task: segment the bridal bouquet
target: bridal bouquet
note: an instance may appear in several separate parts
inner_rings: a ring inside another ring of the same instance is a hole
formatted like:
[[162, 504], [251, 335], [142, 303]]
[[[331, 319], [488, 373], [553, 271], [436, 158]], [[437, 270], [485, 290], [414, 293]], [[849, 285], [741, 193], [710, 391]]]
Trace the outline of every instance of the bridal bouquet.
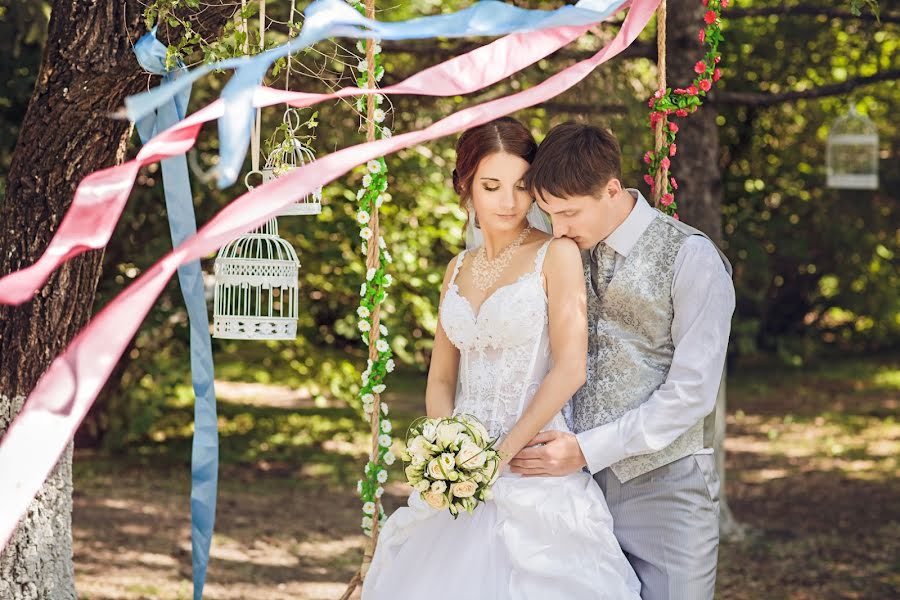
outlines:
[[469, 415], [459, 415], [454, 417], [431, 419], [423, 416], [412, 423], [407, 433], [406, 448], [402, 456], [407, 465], [405, 471], [408, 481], [428, 505], [439, 510], [447, 508], [454, 517], [464, 510], [471, 513], [479, 503], [491, 499], [490, 487], [499, 475], [500, 458], [494, 447], [496, 440], [490, 440], [486, 429], [478, 419]]

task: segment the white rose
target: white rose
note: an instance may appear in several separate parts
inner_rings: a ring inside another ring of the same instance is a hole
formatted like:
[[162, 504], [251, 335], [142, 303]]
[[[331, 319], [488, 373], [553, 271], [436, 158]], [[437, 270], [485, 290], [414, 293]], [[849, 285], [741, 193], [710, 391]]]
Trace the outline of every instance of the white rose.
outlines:
[[427, 475], [431, 478], [435, 480], [441, 480], [446, 479], [444, 473], [441, 469], [440, 462], [438, 458], [433, 458], [428, 464], [426, 471]]
[[386, 470], [382, 470], [378, 472], [377, 477], [377, 481], [382, 484], [385, 483], [388, 477], [388, 474]]
[[370, 222], [371, 216], [367, 211], [363, 210], [357, 213], [357, 221], [361, 224], [366, 224]]
[[447, 489], [447, 484], [443, 481], [434, 481], [430, 487], [431, 491], [438, 493], [444, 493]]
[[436, 442], [436, 434], [437, 428], [436, 423], [432, 420], [428, 420], [423, 426], [422, 435], [426, 440], [432, 443]]
[[373, 387], [373, 391], [377, 394], [379, 394], [385, 391], [386, 387], [384, 384], [380, 384]]
[[395, 368], [395, 364], [393, 360], [394, 359], [389, 359], [386, 363], [386, 371], [389, 373], [393, 372]]
[[372, 176], [369, 174], [365, 174], [362, 180], [362, 183], [363, 187], [368, 188], [372, 183]]
[[370, 268], [367, 270], [366, 277], [367, 281], [371, 281], [374, 277], [376, 273], [376, 269], [373, 267], [374, 268]]
[[415, 490], [419, 492], [424, 492], [428, 490], [430, 486], [428, 481], [423, 479], [423, 480], [419, 481], [414, 487]]
[[[372, 502], [366, 502], [363, 506], [363, 512], [368, 515], [373, 515], [375, 512], [375, 504]], [[456, 485], [458, 484], [453, 484]]]
[[381, 422], [381, 429], [383, 433], [391, 433], [392, 429], [391, 421], [385, 420]]
[[390, 447], [392, 441], [391, 436], [385, 434], [381, 434], [378, 439], [380, 446], [385, 448]]
[[468, 498], [474, 495], [477, 490], [477, 484], [473, 481], [462, 481], [451, 484], [450, 489], [453, 496], [460, 498]]
[[363, 319], [367, 318], [370, 316], [370, 312], [368, 308], [364, 306], [360, 306], [359, 308], [358, 306], [357, 312], [358, 316]]
[[381, 407], [382, 412], [385, 416], [388, 415], [388, 411], [389, 412], [387, 404], [383, 403], [382, 402]]
[[367, 162], [367, 167], [370, 173], [375, 174], [381, 172], [381, 167], [380, 163], [376, 160], [371, 160]]
[[437, 428], [437, 444], [444, 448], [451, 446], [458, 435], [462, 430], [462, 426], [459, 423], [453, 422], [442, 422]]
[[376, 490], [375, 494], [376, 498], [381, 498], [384, 492], [384, 488], [379, 486]]
[[367, 191], [365, 188], [361, 188], [363, 189], [359, 189], [357, 193], [357, 200], [361, 200]]
[[388, 351], [389, 350], [389, 346], [387, 342], [383, 339], [379, 339], [376, 344], [376, 348], [378, 352], [383, 353]]
[[384, 276], [384, 283], [385, 287], [387, 287], [391, 285], [393, 281], [392, 277], [389, 273]]
[[422, 493], [421, 498], [430, 506], [435, 509], [440, 510], [447, 508], [449, 503], [448, 498], [443, 494], [429, 491]]
[[383, 139], [389, 139], [392, 137], [392, 133], [389, 128], [385, 127], [383, 127], [381, 131]]
[[362, 520], [361, 524], [363, 529], [371, 529], [373, 524], [373, 521], [371, 517], [366, 516]]
[[376, 123], [380, 123], [384, 121], [386, 114], [383, 109], [377, 108], [373, 114], [373, 118]]
[[360, 230], [360, 237], [366, 240], [368, 240], [372, 237], [373, 233], [371, 229], [368, 226], [364, 227]]
[[362, 72], [366, 72], [368, 69], [368, 63], [366, 59], [361, 59], [357, 65], [357, 69]]
[[486, 454], [477, 444], [471, 443], [464, 443], [456, 456], [456, 464], [465, 469], [476, 469], [484, 466], [486, 459]]
[[384, 461], [388, 466], [393, 465], [396, 459], [395, 455], [391, 452], [389, 451], [385, 453], [384, 457]]
[[358, 322], [358, 327], [361, 332], [369, 332], [371, 328], [371, 324], [368, 321], [362, 320]]
[[367, 288], [366, 283], [362, 283], [364, 284], [361, 284], [360, 292], [360, 296], [365, 296], [367, 291]]

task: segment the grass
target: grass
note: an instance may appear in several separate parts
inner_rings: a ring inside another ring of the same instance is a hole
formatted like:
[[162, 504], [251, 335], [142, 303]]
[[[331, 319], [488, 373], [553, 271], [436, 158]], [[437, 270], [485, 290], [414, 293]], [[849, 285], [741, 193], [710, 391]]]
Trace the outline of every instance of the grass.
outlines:
[[[731, 370], [729, 390], [726, 491], [732, 510], [750, 533], [744, 541], [722, 544], [717, 598], [738, 600], [766, 598], [805, 599], [900, 597], [897, 558], [900, 553], [900, 490], [897, 483], [900, 428], [896, 420], [900, 387], [900, 359], [889, 357], [873, 360], [850, 360], [797, 369], [765, 365]], [[311, 394], [297, 393], [298, 382], [278, 386], [253, 373], [241, 380], [240, 369], [226, 366], [219, 407], [220, 471], [216, 529], [205, 597], [213, 600], [238, 598], [295, 599], [337, 598], [358, 565], [364, 542], [358, 528], [361, 515], [355, 489], [368, 447], [368, 429], [353, 409], [337, 401], [317, 402]], [[191, 409], [183, 400], [172, 399], [146, 441], [118, 454], [76, 450], [74, 532], [76, 575], [80, 597], [91, 599], [173, 599], [190, 597], [189, 469]], [[397, 433], [422, 411], [424, 378], [414, 373], [394, 373], [387, 397]], [[389, 512], [404, 502], [407, 487], [396, 482], [389, 484], [384, 500]], [[403, 476], [399, 463], [392, 469], [395, 481]]]

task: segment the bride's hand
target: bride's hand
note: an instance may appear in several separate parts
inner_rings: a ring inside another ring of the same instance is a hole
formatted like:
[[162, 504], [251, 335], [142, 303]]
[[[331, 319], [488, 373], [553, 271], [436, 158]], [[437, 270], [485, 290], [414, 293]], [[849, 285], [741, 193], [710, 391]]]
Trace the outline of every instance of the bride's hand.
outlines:
[[586, 466], [586, 460], [575, 435], [569, 432], [553, 431], [539, 432], [509, 463], [512, 472], [528, 476], [564, 476], [575, 472]]

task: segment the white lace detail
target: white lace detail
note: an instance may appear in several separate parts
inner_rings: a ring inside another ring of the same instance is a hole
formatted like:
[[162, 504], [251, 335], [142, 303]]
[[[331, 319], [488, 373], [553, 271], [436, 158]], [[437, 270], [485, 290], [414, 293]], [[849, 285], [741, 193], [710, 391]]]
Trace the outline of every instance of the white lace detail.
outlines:
[[[521, 276], [514, 282], [498, 288], [484, 300], [476, 315], [468, 300], [461, 295], [455, 281], [467, 251], [460, 252], [440, 310], [441, 323], [449, 339], [460, 352], [459, 381], [453, 414], [471, 414], [480, 419], [493, 437], [503, 437], [512, 428], [539, 388], [551, 365], [546, 295], [541, 276], [543, 263], [550, 239], [536, 253], [534, 270]], [[562, 415], [558, 413], [544, 429], [569, 430]]]

